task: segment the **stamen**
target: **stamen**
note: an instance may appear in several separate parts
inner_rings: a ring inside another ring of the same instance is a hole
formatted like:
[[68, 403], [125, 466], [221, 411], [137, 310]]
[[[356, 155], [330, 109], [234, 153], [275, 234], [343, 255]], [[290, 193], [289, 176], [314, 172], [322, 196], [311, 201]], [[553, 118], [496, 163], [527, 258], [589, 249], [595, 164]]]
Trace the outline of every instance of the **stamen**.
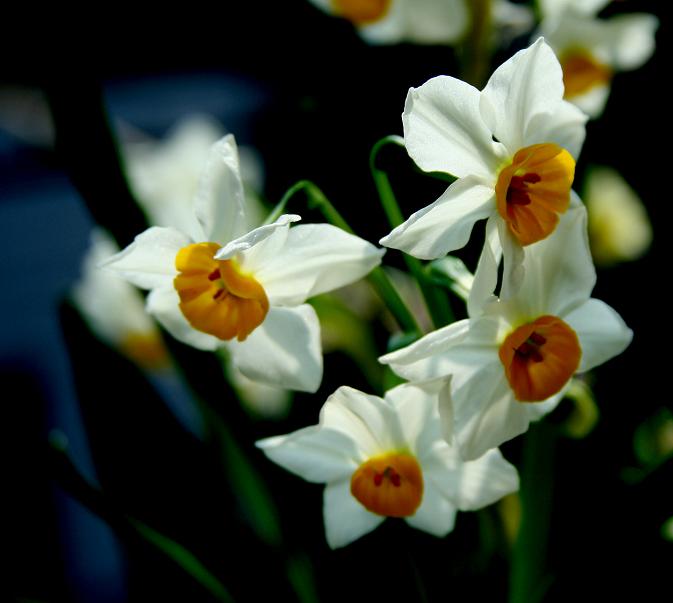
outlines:
[[208, 280], [213, 281], [219, 280], [221, 277], [219, 268], [214, 270], [208, 276]]
[[519, 327], [508, 336], [500, 347], [499, 356], [504, 368], [507, 378], [517, 400], [523, 402], [533, 402], [545, 400], [559, 391], [578, 369], [581, 356], [581, 349], [576, 333], [563, 321], [557, 317], [547, 315]]

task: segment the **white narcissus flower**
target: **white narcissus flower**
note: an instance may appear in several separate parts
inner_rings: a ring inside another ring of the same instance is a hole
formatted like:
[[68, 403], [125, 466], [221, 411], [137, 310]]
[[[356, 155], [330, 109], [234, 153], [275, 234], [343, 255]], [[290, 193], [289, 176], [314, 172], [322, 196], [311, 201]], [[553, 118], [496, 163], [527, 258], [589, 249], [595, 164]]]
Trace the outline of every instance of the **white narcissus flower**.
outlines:
[[645, 207], [636, 193], [615, 170], [603, 166], [590, 168], [585, 178], [584, 199], [588, 213], [588, 229], [592, 253], [597, 264], [606, 265], [638, 259], [646, 252], [652, 241], [652, 228]]
[[135, 288], [117, 275], [99, 269], [100, 264], [119, 251], [117, 245], [109, 235], [101, 229], [94, 229], [91, 236], [91, 245], [83, 261], [81, 278], [75, 283], [72, 292], [74, 302], [94, 334], [109, 346], [114, 348], [142, 367], [151, 370], [165, 368], [168, 364], [169, 358], [159, 330], [154, 322], [145, 311], [143, 298]]
[[658, 26], [658, 20], [654, 15], [642, 13], [616, 15], [607, 19], [598, 19], [595, 14], [610, 0], [593, 0], [589, 2], [548, 0], [541, 5], [543, 18], [537, 33], [544, 36], [559, 58], [562, 65], [566, 99], [576, 105], [592, 117], [597, 117], [602, 113], [609, 94], [612, 77], [615, 72], [635, 69], [643, 65], [653, 54], [655, 47], [655, 32]]
[[412, 381], [451, 376], [453, 432], [447, 429], [447, 438], [453, 436], [465, 459], [472, 459], [527, 430], [530, 421], [539, 418], [557, 404], [575, 373], [589, 370], [622, 352], [630, 342], [633, 334], [617, 313], [605, 303], [590, 297], [596, 277], [589, 250], [586, 232], [586, 210], [581, 205], [571, 208], [561, 219], [554, 235], [524, 249], [523, 275], [518, 288], [512, 290], [505, 281], [499, 299], [485, 297], [480, 308], [476, 304], [468, 308], [469, 317], [429, 334], [408, 347], [383, 356], [380, 361], [391, 366], [396, 373]]
[[388, 0], [310, 0], [326, 13], [347, 19], [355, 25], [361, 37], [371, 44], [394, 44], [404, 42], [423, 44], [448, 44], [458, 41], [466, 32], [469, 22], [469, 14], [465, 0]]
[[387, 391], [384, 399], [343, 386], [329, 397], [321, 411], [319, 424], [285, 435], [260, 440], [257, 444], [271, 460], [308, 481], [326, 484], [323, 509], [327, 541], [331, 549], [344, 546], [376, 528], [388, 517], [404, 518], [409, 525], [442, 538], [453, 529], [457, 510], [477, 510], [518, 489], [518, 474], [496, 449], [471, 462], [463, 462], [452, 447], [443, 440], [437, 408], [438, 398], [446, 394], [447, 386], [440, 381], [415, 385], [406, 384]]
[[187, 222], [183, 231], [168, 227], [153, 227], [136, 237], [135, 241], [105, 264], [139, 287], [152, 290], [147, 299], [147, 309], [176, 338], [199, 349], [213, 350], [226, 345], [236, 367], [250, 379], [278, 387], [315, 392], [322, 377], [319, 325], [314, 309], [304, 303], [307, 298], [358, 280], [379, 264], [383, 251], [355, 236], [328, 224], [312, 224], [290, 228], [290, 224], [300, 219], [297, 215], [283, 215], [274, 223], [261, 226], [246, 233], [243, 189], [240, 177], [237, 151], [233, 136], [228, 135], [213, 146], [193, 205], [194, 219]]
[[436, 259], [466, 245], [476, 220], [487, 218], [487, 237], [495, 240], [504, 251], [506, 264], [520, 262], [522, 247], [543, 239], [552, 233], [561, 214], [569, 207], [576, 158], [584, 141], [586, 116], [563, 98], [562, 74], [559, 62], [543, 39], [538, 39], [532, 46], [516, 54], [496, 70], [482, 92], [460, 80], [447, 76], [435, 77], [408, 94], [403, 115], [405, 144], [409, 154], [422, 170], [448, 173], [458, 177], [438, 200], [417, 212], [381, 240], [381, 244], [401, 250], [422, 259]]

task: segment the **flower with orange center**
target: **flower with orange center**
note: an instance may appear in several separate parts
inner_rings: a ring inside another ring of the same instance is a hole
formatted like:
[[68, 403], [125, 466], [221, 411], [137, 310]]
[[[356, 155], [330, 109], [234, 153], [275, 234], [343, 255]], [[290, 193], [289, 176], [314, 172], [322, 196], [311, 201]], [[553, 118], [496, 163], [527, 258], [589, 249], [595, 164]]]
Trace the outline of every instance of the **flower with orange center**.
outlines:
[[203, 351], [226, 347], [236, 368], [251, 380], [277, 387], [314, 392], [320, 384], [322, 373], [319, 324], [314, 309], [305, 303], [308, 298], [358, 280], [379, 264], [383, 251], [361, 239], [328, 224], [289, 226], [300, 219], [297, 215], [282, 215], [275, 222], [247, 231], [243, 187], [239, 174], [237, 148], [231, 134], [213, 145], [193, 205], [193, 217], [186, 222], [184, 231], [171, 227], [153, 227], [140, 234], [131, 245], [105, 262], [106, 266], [141, 288], [150, 289], [146, 307], [174, 337]]
[[[440, 414], [451, 415], [445, 436], [456, 441], [464, 458], [472, 459], [525, 431], [531, 421], [540, 418], [560, 401], [574, 374], [591, 369], [623, 351], [632, 339], [632, 332], [614, 310], [602, 302], [590, 297], [595, 281], [595, 273], [588, 245], [586, 227], [586, 209], [576, 204], [561, 217], [554, 235], [524, 248], [517, 286], [509, 286], [513, 279], [506, 274], [498, 298], [487, 292], [477, 275], [472, 288], [481, 292], [481, 300], [468, 305], [468, 318], [429, 334], [408, 347], [383, 356], [380, 360], [402, 376], [413, 381], [445, 377], [451, 380], [451, 404], [440, 404]], [[497, 266], [492, 253], [488, 256], [484, 272], [493, 272]]]
[[470, 462], [461, 461], [455, 449], [442, 439], [437, 401], [448, 394], [448, 386], [441, 380], [416, 385], [405, 384], [388, 391], [383, 399], [343, 386], [329, 397], [321, 411], [319, 424], [290, 434], [261, 440], [257, 444], [271, 460], [308, 481], [326, 484], [323, 509], [327, 541], [332, 549], [343, 546], [376, 528], [388, 517], [402, 518], [411, 526], [441, 537], [452, 530], [457, 510], [474, 510], [485, 506], [518, 489], [518, 477], [515, 469], [495, 449]]
[[469, 20], [466, 0], [399, 0], [310, 0], [318, 7], [326, 13], [349, 20], [357, 29], [360, 36], [370, 44], [393, 44], [404, 42], [423, 44], [450, 44], [459, 40], [465, 33]]
[[528, 48], [517, 53], [495, 71], [482, 91], [450, 76], [439, 76], [409, 91], [403, 115], [405, 145], [409, 154], [421, 169], [431, 172], [443, 172], [458, 177], [438, 200], [415, 213], [380, 241], [382, 245], [399, 249], [422, 259], [436, 259], [466, 245], [476, 220], [487, 218], [487, 236], [498, 240], [496, 255], [505, 254], [505, 263], [520, 261], [522, 247], [544, 239], [553, 232], [560, 217], [571, 204], [575, 161], [584, 140], [586, 116], [574, 106], [563, 100], [562, 68], [550, 47], [541, 38]]
[[647, 14], [632, 14], [616, 15], [607, 19], [600, 19], [596, 15], [610, 0], [543, 0], [540, 7], [543, 18], [536, 36], [543, 35], [556, 53], [562, 65], [566, 99], [579, 107], [591, 117], [598, 117], [602, 112], [608, 97], [612, 78], [616, 72], [636, 69], [645, 63], [653, 53], [655, 45], [654, 35], [659, 23], [655, 16]]

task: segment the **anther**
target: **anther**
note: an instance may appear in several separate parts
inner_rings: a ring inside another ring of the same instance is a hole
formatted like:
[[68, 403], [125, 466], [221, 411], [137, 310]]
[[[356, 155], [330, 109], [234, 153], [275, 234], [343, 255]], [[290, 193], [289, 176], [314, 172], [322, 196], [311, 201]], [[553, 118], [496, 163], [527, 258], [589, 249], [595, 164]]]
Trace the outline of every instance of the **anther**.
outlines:
[[220, 269], [216, 269], [208, 275], [208, 280], [213, 281], [217, 280], [221, 278]]

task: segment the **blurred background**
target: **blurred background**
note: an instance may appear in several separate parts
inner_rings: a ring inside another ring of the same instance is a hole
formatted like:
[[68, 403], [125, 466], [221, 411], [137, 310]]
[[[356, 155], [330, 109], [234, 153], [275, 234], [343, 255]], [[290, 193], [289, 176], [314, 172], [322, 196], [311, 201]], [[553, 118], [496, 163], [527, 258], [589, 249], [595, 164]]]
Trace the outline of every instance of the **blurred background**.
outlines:
[[[44, 14], [19, 14], [1, 44], [5, 59], [0, 75], [0, 242], [2, 246], [0, 360], [5, 418], [2, 532], [7, 553], [0, 598], [13, 601], [74, 601], [219, 600], [208, 584], [211, 577], [225, 585], [233, 600], [356, 601], [388, 596], [396, 600], [506, 600], [512, 527], [517, 523], [516, 500], [459, 517], [455, 531], [442, 541], [393, 521], [341, 551], [329, 551], [323, 537], [321, 487], [303, 482], [263, 459], [253, 441], [315, 423], [323, 400], [343, 383], [368, 391], [384, 377], [364, 359], [386, 351], [391, 323], [368, 288], [351, 290], [349, 307], [338, 296], [316, 302], [325, 321], [325, 378], [317, 395], [299, 394], [268, 412], [240, 405], [242, 393], [225, 380], [220, 359], [165, 341], [208, 410], [202, 415], [179, 372], [141, 369], [94, 336], [71, 301], [95, 222], [106, 225], [122, 248], [145, 228], [143, 213], [133, 202], [123, 175], [148, 145], [175, 139], [186, 117], [206, 116], [202, 131], [232, 132], [245, 152], [258, 202], [271, 208], [298, 179], [315, 181], [360, 236], [375, 242], [390, 231], [379, 205], [368, 165], [370, 149], [383, 136], [402, 133], [401, 115], [407, 90], [438, 74], [459, 75], [460, 51], [443, 45], [366, 45], [348, 21], [330, 17], [305, 0], [280, 3], [225, 3], [217, 14], [184, 6], [179, 14], [167, 10], [150, 21], [106, 8], [103, 15], [61, 25]], [[575, 182], [579, 192], [592, 166], [610, 166], [638, 193], [651, 222], [654, 236], [647, 252], [637, 260], [599, 267], [595, 295], [614, 307], [636, 334], [630, 348], [589, 377], [600, 418], [585, 438], [564, 437], [562, 428], [539, 432], [556, 443], [552, 463], [531, 476], [549, 502], [546, 569], [545, 601], [605, 599], [616, 594], [651, 601], [669, 591], [673, 545], [662, 526], [673, 514], [673, 439], [667, 283], [671, 211], [668, 199], [670, 104], [663, 88], [670, 70], [670, 27], [659, 2], [626, 0], [611, 4], [605, 13], [648, 12], [660, 17], [655, 56], [640, 69], [616, 75], [603, 117], [590, 122]], [[385, 147], [377, 163], [389, 176], [405, 216], [435, 200], [447, 184], [417, 171], [402, 149]], [[494, 53], [494, 67], [529, 43], [529, 34], [512, 37]], [[350, 342], [340, 339], [339, 312], [355, 315]], [[524, 445], [521, 437], [501, 449], [519, 467]], [[563, 405], [547, 421], [553, 426], [566, 425], [575, 407]], [[474, 242], [458, 255], [473, 269], [480, 248]], [[312, 222], [323, 219], [299, 203], [290, 209]], [[190, 560], [184, 549], [193, 553], [200, 581], [183, 568]], [[385, 263], [403, 269], [401, 254], [389, 250]], [[225, 427], [211, 439], [209, 416]], [[466, 314], [458, 298], [451, 299], [457, 317]], [[171, 548], [157, 533], [186, 548]]]

